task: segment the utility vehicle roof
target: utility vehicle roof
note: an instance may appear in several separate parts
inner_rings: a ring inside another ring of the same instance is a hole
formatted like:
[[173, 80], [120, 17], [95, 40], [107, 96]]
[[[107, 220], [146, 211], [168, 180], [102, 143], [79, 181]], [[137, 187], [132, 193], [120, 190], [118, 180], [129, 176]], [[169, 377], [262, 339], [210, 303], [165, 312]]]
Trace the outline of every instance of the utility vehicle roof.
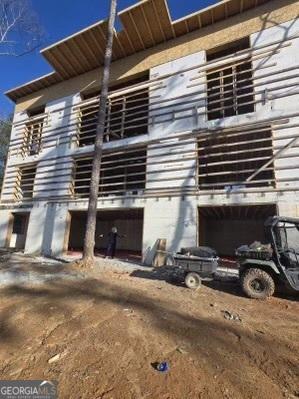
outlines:
[[280, 222], [287, 223], [298, 224], [299, 226], [299, 218], [286, 217], [280, 216], [272, 216], [268, 218], [265, 223], [265, 227], [269, 227], [269, 226], [273, 227], [279, 223]]

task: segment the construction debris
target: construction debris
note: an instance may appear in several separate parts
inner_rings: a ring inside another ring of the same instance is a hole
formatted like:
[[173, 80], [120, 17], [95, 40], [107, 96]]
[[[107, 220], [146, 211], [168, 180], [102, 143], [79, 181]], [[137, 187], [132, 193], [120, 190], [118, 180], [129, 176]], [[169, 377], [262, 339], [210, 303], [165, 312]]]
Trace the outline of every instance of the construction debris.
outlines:
[[228, 320], [232, 320], [242, 322], [242, 320], [239, 315], [235, 314], [232, 313], [226, 310], [222, 310], [221, 313], [223, 313], [224, 318]]

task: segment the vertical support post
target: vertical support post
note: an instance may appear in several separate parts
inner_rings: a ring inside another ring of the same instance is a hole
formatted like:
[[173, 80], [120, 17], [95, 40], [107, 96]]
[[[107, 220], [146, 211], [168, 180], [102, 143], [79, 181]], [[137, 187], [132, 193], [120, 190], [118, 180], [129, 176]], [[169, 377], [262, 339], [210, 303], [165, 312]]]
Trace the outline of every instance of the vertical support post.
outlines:
[[122, 100], [122, 108], [121, 113], [122, 111], [121, 118], [121, 138], [124, 138], [125, 123], [126, 115], [126, 97], [124, 96]]
[[106, 121], [105, 136], [105, 141], [108, 142], [110, 137], [111, 122], [112, 112], [112, 103], [110, 98], [108, 98], [107, 103]]
[[233, 107], [235, 115], [238, 115], [238, 100], [237, 83], [237, 70], [235, 64], [232, 68], [232, 86], [233, 90], [232, 94], [233, 98]]

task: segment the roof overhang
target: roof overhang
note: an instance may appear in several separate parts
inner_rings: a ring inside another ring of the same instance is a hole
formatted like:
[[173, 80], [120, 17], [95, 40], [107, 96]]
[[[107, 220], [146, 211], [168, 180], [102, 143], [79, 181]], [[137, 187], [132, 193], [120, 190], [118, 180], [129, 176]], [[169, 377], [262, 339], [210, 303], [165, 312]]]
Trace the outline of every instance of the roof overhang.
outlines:
[[[159, 44], [213, 24], [264, 4], [271, 0], [223, 0], [213, 5], [180, 19], [172, 21], [166, 0], [142, 0], [117, 14], [123, 27], [121, 31], [114, 31], [114, 39], [112, 60], [115, 61]], [[43, 49], [41, 53], [56, 71], [23, 85], [10, 90], [5, 93], [10, 99], [14, 101], [36, 91], [97, 68], [103, 65], [105, 49], [108, 20], [102, 20], [60, 41]]]

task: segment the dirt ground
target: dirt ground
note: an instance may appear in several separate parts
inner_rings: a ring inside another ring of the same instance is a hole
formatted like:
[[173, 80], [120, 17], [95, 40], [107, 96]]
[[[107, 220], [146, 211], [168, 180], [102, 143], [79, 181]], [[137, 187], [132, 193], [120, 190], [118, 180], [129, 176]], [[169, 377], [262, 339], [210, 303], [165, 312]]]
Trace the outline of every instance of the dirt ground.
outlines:
[[[108, 271], [100, 272], [98, 266], [82, 278], [72, 280], [64, 279], [53, 279], [39, 285], [21, 284], [7, 285], [0, 289], [0, 379], [37, 379], [58, 380], [59, 399], [128, 399], [157, 398], [161, 399], [226, 398], [299, 398], [299, 313], [298, 298], [273, 298], [265, 302], [254, 301], [243, 297], [235, 282], [214, 282], [204, 286], [197, 292], [158, 279], [149, 271], [137, 271], [130, 273]], [[155, 362], [168, 361], [170, 368], [166, 374], [155, 370]]]

